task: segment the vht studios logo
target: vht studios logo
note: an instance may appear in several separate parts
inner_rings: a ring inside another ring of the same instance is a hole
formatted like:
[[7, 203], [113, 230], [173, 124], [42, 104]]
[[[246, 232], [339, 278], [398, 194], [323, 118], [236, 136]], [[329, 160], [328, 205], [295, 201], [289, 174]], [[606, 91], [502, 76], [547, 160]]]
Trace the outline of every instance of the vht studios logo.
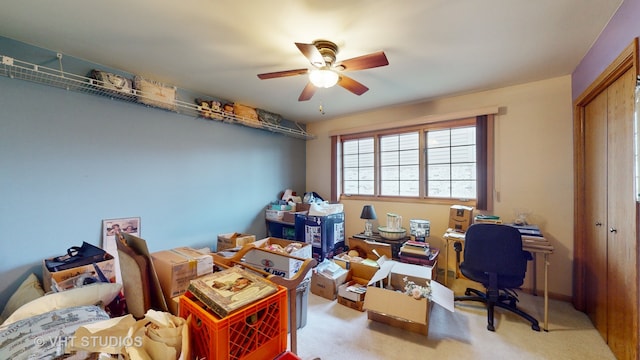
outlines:
[[115, 336], [82, 336], [78, 337], [74, 336], [59, 336], [57, 337], [37, 337], [33, 340], [36, 346], [42, 346], [50, 344], [56, 347], [61, 347], [73, 344], [74, 346], [86, 348], [91, 347], [142, 347], [143, 343], [143, 337]]

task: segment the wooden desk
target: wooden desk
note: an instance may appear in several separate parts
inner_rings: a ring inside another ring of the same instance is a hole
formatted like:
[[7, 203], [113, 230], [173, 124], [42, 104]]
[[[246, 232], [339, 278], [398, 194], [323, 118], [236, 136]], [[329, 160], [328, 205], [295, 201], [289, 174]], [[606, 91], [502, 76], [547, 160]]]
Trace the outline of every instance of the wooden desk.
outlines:
[[[553, 253], [554, 249], [553, 245], [543, 236], [534, 236], [522, 233], [523, 246], [523, 250], [531, 252], [533, 256], [533, 294], [537, 297], [537, 254], [542, 254], [544, 259], [544, 314], [543, 329], [548, 332], [548, 276], [549, 254]], [[445, 266], [444, 283], [448, 287], [449, 255], [450, 242], [454, 242], [458, 241], [464, 243], [465, 238], [465, 234], [448, 229], [443, 236], [445, 243], [445, 257], [444, 262]], [[458, 277], [458, 265], [456, 261], [455, 276]]]

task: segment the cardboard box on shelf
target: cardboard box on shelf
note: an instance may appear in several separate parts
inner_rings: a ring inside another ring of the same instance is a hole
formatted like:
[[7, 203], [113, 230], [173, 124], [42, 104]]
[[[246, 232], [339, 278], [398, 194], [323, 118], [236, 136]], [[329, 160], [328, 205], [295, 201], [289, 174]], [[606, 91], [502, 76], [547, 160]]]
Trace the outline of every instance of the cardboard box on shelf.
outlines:
[[[92, 264], [77, 267], [69, 269], [52, 272], [48, 269], [45, 263], [46, 259], [44, 259], [42, 263], [43, 283], [43, 287], [45, 292], [51, 291], [53, 282], [60, 283], [71, 278], [86, 274], [97, 278], [96, 270]], [[115, 262], [113, 256], [107, 253], [104, 261], [98, 262], [96, 264], [105, 277], [112, 282], [115, 282]]]
[[311, 206], [311, 204], [307, 203], [295, 203], [295, 211], [298, 212], [308, 212]]
[[[387, 261], [382, 264], [380, 269], [370, 280], [363, 307], [368, 312], [368, 319], [379, 322], [428, 336], [429, 314], [434, 302], [450, 311], [454, 312], [454, 295], [452, 291], [435, 281], [431, 281], [435, 273], [433, 267], [402, 263], [395, 261]], [[430, 300], [423, 298], [417, 300], [404, 292], [405, 278], [419, 285], [429, 283], [431, 290]], [[389, 279], [389, 286], [383, 288], [376, 285], [380, 280]]]
[[179, 247], [174, 249], [155, 252], [150, 255], [154, 265], [167, 304], [171, 304], [171, 299], [182, 294], [187, 290], [190, 280], [213, 272], [213, 258], [208, 254], [203, 254], [192, 248], [188, 247]]
[[265, 212], [265, 218], [268, 220], [275, 220], [282, 221], [285, 213], [287, 211], [282, 210], [278, 210], [268, 209]]
[[240, 247], [244, 245], [255, 241], [256, 239], [255, 235], [244, 234], [238, 233], [227, 233], [223, 234], [219, 234], [217, 240], [217, 246], [216, 251], [220, 251], [232, 248]]
[[460, 205], [453, 205], [450, 209], [450, 214], [448, 227], [456, 231], [465, 232], [472, 223], [472, 219], [473, 207], [466, 206]]
[[301, 215], [307, 215], [308, 211], [299, 211], [295, 210], [297, 211], [288, 211], [283, 214], [282, 222], [284, 222], [290, 224], [294, 227], [295, 227], [295, 221], [296, 215], [300, 214]]
[[[312, 257], [311, 245], [297, 241], [286, 240], [272, 237], [269, 237], [264, 239], [258, 240], [251, 244], [257, 248], [249, 251], [245, 254], [244, 261], [248, 264], [273, 274], [287, 278], [293, 277], [300, 269], [305, 259]], [[275, 246], [282, 249], [286, 249], [289, 245], [297, 247], [293, 251], [286, 253], [270, 250], [270, 247]], [[308, 272], [307, 276], [311, 276], [311, 272]]]

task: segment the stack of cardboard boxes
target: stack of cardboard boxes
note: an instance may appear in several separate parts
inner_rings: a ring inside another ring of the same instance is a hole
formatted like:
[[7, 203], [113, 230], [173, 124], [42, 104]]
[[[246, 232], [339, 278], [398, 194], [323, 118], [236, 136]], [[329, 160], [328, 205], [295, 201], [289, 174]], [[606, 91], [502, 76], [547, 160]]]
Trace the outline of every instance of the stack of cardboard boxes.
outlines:
[[178, 312], [179, 297], [186, 292], [191, 280], [209, 274], [213, 272], [213, 259], [210, 254], [205, 254], [189, 247], [179, 247], [177, 248], [151, 253], [151, 258], [153, 262], [164, 297], [170, 312], [176, 316]]
[[[431, 266], [408, 264], [392, 260], [392, 250], [389, 244], [352, 238], [348, 240], [352, 250], [357, 251], [361, 261], [356, 262], [340, 253], [330, 261], [345, 271], [339, 276], [331, 277], [332, 272], [338, 273], [335, 269], [328, 273], [314, 270], [311, 281], [311, 292], [319, 296], [332, 300], [337, 299], [338, 303], [358, 311], [366, 311], [369, 319], [426, 335], [428, 334], [429, 313], [435, 301], [452, 312], [454, 299], [452, 291], [436, 282], [437, 268], [435, 263]], [[431, 298], [416, 299], [406, 293], [405, 288], [407, 284], [405, 280], [431, 287]]]

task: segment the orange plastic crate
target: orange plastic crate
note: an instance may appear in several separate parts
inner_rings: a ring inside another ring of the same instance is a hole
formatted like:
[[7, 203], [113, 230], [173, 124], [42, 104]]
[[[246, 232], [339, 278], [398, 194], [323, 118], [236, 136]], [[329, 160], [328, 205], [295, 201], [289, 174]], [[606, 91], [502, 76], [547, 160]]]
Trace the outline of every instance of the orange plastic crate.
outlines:
[[273, 359], [286, 350], [288, 341], [287, 318], [287, 289], [279, 285], [277, 292], [269, 296], [232, 313], [224, 318], [220, 318], [210, 311], [189, 292], [180, 297], [179, 315], [185, 319], [190, 315], [192, 316], [190, 328], [191, 353], [194, 358], [212, 360], [256, 360]]

